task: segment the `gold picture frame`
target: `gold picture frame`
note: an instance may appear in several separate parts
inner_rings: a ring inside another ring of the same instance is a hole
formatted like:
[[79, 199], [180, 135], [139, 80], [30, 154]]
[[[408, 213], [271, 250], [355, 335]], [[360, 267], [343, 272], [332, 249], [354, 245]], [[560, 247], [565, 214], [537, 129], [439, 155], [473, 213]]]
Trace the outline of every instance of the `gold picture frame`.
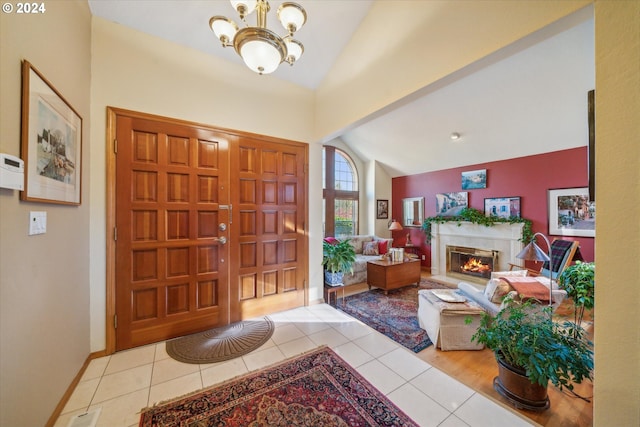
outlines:
[[25, 60], [22, 64], [22, 107], [21, 154], [25, 164], [25, 186], [20, 196], [21, 200], [72, 205], [81, 205], [82, 129], [82, 118], [55, 88], [32, 64]]

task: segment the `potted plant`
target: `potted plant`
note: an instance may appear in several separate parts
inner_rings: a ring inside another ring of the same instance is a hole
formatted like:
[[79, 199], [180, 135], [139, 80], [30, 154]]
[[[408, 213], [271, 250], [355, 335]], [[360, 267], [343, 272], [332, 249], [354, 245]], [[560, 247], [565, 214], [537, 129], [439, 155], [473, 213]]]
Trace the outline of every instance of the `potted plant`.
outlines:
[[576, 263], [564, 269], [558, 278], [558, 285], [565, 290], [569, 298], [573, 301], [574, 307], [574, 323], [581, 326], [585, 310], [589, 310], [593, 309], [595, 300], [595, 262], [587, 263], [576, 260]]
[[593, 346], [580, 326], [568, 321], [561, 323], [553, 321], [549, 306], [541, 309], [530, 301], [519, 303], [509, 297], [505, 306], [494, 318], [486, 313], [482, 316], [480, 325], [472, 340], [482, 343], [494, 352], [498, 363], [499, 373], [494, 380], [494, 388], [516, 407], [536, 411], [546, 410], [549, 406], [547, 387], [549, 381], [561, 390], [565, 388], [573, 391], [573, 383], [577, 384], [586, 379], [591, 380], [593, 375]]
[[345, 240], [323, 241], [323, 259], [322, 264], [325, 269], [325, 282], [333, 286], [342, 284], [343, 274], [346, 272], [353, 272], [353, 265], [356, 259], [354, 247], [350, 244], [348, 239]]

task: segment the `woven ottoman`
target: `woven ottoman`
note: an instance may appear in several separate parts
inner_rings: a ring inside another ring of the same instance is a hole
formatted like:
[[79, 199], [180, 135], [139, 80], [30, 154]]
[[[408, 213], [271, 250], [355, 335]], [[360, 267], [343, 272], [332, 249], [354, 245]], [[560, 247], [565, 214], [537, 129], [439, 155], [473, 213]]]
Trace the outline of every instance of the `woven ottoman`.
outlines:
[[[480, 323], [481, 316], [484, 311], [480, 305], [465, 298], [454, 290], [419, 290], [418, 314], [419, 326], [426, 331], [429, 337], [436, 347], [444, 351], [455, 350], [480, 350], [484, 348], [483, 344], [472, 342], [471, 338], [476, 331]], [[465, 302], [448, 302], [442, 299], [451, 300], [463, 299]], [[470, 323], [466, 324], [466, 319], [471, 319]]]

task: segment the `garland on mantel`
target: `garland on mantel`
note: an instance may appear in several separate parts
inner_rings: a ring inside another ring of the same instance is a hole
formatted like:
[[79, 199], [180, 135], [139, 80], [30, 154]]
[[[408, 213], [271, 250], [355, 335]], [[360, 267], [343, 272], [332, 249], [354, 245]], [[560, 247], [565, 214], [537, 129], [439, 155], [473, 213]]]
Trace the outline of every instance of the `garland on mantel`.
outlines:
[[425, 218], [422, 225], [422, 229], [426, 235], [426, 241], [430, 243], [432, 236], [431, 231], [432, 223], [436, 223], [441, 224], [447, 222], [456, 222], [459, 228], [463, 222], [469, 222], [490, 227], [500, 223], [509, 223], [507, 224], [523, 223], [522, 236], [519, 240], [526, 244], [533, 240], [532, 223], [530, 220], [519, 217], [502, 218], [493, 215], [489, 216], [485, 216], [483, 212], [473, 208], [465, 208], [456, 216], [436, 216]]

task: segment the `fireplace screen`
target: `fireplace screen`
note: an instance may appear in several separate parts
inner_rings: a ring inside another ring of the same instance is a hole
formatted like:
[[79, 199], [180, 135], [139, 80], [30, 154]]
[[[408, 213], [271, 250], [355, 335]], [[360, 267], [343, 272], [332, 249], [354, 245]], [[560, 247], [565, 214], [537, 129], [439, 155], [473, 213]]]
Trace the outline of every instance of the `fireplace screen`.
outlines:
[[494, 268], [497, 263], [498, 251], [464, 247], [452, 246], [447, 246], [448, 259], [447, 274], [452, 275], [460, 275], [477, 278], [489, 279]]

